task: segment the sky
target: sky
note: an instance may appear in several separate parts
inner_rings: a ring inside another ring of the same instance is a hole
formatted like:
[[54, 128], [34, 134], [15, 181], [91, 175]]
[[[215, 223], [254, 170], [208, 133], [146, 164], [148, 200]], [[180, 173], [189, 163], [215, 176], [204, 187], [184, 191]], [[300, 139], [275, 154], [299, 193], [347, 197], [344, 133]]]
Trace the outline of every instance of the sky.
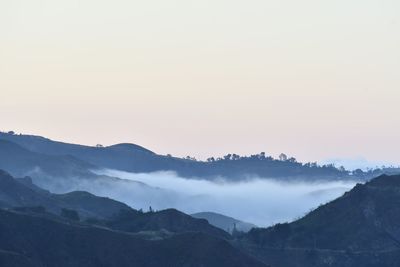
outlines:
[[251, 154], [263, 151], [276, 157], [282, 151], [303, 161], [320, 161], [328, 159], [356, 159], [361, 157], [372, 161], [400, 163], [400, 116], [400, 0], [338, 0], [332, 1], [310, 0], [251, 1], [227, 0], [151, 0], [147, 1], [105, 0], [1, 0], [0, 8], [0, 129], [46, 136], [53, 139], [92, 145], [99, 143], [106, 145], [122, 142], [137, 143], [159, 153], [180, 156], [190, 155], [203, 159], [228, 153]]

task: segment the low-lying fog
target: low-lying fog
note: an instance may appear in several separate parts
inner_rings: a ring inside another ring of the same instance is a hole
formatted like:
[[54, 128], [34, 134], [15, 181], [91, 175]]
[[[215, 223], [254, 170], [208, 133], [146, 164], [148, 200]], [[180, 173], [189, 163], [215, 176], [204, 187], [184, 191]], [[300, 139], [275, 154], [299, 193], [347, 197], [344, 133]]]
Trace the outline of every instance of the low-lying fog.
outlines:
[[[156, 210], [168, 208], [176, 208], [189, 214], [204, 211], [211, 211], [223, 214], [261, 226], [268, 226], [275, 223], [290, 221], [303, 215], [314, 208], [338, 197], [353, 187], [356, 183], [351, 181], [317, 182], [310, 183], [304, 182], [281, 182], [271, 179], [255, 179], [243, 182], [231, 183], [222, 181], [215, 182], [204, 180], [197, 180], [181, 178], [170, 172], [162, 172], [146, 174], [137, 174], [112, 170], [105, 170], [96, 173], [120, 178], [126, 180], [121, 182], [102, 184], [94, 184], [79, 185], [77, 189], [86, 190], [98, 195], [107, 196], [124, 202], [138, 209], [148, 210], [149, 206]], [[127, 181], [134, 181], [145, 183], [147, 186]]]

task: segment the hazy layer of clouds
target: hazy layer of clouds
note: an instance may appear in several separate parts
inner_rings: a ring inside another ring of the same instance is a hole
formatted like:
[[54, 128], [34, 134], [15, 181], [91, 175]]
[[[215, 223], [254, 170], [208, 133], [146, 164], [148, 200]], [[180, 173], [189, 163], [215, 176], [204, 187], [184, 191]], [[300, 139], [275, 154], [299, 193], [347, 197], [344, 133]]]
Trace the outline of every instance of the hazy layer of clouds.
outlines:
[[[196, 180], [181, 178], [170, 172], [164, 172], [145, 174], [136, 174], [112, 170], [105, 170], [100, 173], [130, 181], [131, 183], [119, 181], [115, 183], [100, 184], [91, 182], [85, 184], [81, 182], [75, 186], [96, 194], [111, 197], [124, 202], [136, 208], [142, 208], [146, 210], [151, 206], [156, 209], [176, 208], [189, 214], [204, 211], [211, 211], [220, 213], [262, 226], [270, 225], [274, 223], [288, 221], [303, 215], [311, 209], [321, 204], [340, 196], [356, 183], [343, 181], [310, 183], [300, 182], [280, 182], [270, 179], [256, 179], [244, 182], [232, 183], [221, 181], [213, 182], [205, 180]], [[136, 182], [142, 182], [149, 186], [141, 185]]]

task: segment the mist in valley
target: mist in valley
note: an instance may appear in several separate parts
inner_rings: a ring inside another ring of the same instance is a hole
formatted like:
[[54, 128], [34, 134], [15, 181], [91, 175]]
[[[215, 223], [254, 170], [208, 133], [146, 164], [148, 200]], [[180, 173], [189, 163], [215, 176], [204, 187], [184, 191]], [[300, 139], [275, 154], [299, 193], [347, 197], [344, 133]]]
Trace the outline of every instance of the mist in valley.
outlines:
[[222, 179], [214, 181], [195, 179], [188, 179], [178, 176], [172, 172], [163, 172], [139, 174], [112, 170], [101, 170], [98, 174], [121, 178], [121, 180], [106, 186], [98, 183], [86, 185], [84, 189], [96, 194], [111, 197], [124, 202], [135, 208], [141, 208], [146, 211], [150, 206], [154, 209], [176, 208], [189, 214], [204, 211], [210, 211], [219, 213], [261, 226], [268, 226], [280, 222], [292, 221], [320, 205], [336, 198], [352, 188], [357, 183], [353, 181], [311, 182], [298, 181], [294, 182], [283, 182], [272, 179], [250, 179], [239, 182], [228, 182]]
[[173, 172], [137, 173], [132, 173], [108, 169], [93, 171], [98, 175], [94, 177], [73, 177], [58, 179], [48, 176], [41, 172], [34, 175], [34, 183], [54, 193], [64, 193], [72, 191], [87, 191], [95, 195], [107, 197], [123, 202], [136, 209], [149, 210], [150, 206], [155, 210], [174, 208], [189, 214], [208, 211], [220, 213], [247, 222], [260, 226], [269, 226], [276, 223], [291, 221], [304, 215], [311, 210], [340, 196], [345, 192], [351, 189], [356, 183], [355, 181], [315, 181], [311, 182], [299, 181], [284, 181], [271, 178], [258, 178], [248, 179], [237, 182], [231, 182], [226, 179], [220, 178], [215, 180], [191, 179], [180, 177]]

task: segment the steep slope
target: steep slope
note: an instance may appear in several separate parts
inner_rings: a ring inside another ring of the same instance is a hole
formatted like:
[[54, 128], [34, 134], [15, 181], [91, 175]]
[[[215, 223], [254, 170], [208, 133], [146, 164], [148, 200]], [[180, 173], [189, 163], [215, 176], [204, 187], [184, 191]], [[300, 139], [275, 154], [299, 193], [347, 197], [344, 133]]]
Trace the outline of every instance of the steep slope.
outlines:
[[343, 196], [315, 210], [300, 220], [287, 224], [280, 224], [267, 229], [253, 229], [239, 242], [239, 246], [274, 266], [294, 266], [298, 264], [302, 266], [326, 266], [327, 262], [334, 266], [400, 266], [400, 260], [400, 196], [400, 176], [388, 176], [384, 175], [374, 179], [364, 185], [359, 184]]
[[211, 266], [252, 267], [265, 266], [235, 249], [225, 241], [199, 233], [179, 235], [167, 239], [156, 241], [143, 240], [134, 235], [69, 222], [67, 223], [37, 216], [0, 210], [0, 262], [0, 266], [31, 267], [37, 266], [80, 267], [91, 267], [106, 266], [111, 267], [136, 266], [141, 267], [164, 266]]
[[10, 207], [33, 206], [42, 206], [52, 211], [56, 211], [59, 210], [59, 206], [52, 199], [50, 193], [45, 192], [40, 193], [22, 184], [15, 179], [7, 173], [1, 170], [0, 171], [0, 200], [3, 204], [3, 207]]
[[252, 228], [256, 228], [257, 226], [253, 224], [240, 221], [231, 217], [216, 213], [212, 212], [201, 212], [199, 213], [191, 214], [192, 217], [198, 218], [205, 219], [211, 224], [215, 226], [228, 232], [231, 232], [235, 226], [238, 231], [247, 232], [251, 230]]
[[0, 200], [3, 207], [14, 207], [41, 206], [45, 208], [49, 211], [56, 214], [60, 214], [63, 209], [69, 209], [76, 210], [82, 218], [96, 218], [103, 219], [110, 218], [118, 213], [122, 210], [129, 210], [134, 211], [130, 207], [120, 202], [107, 198], [96, 196], [86, 192], [73, 192], [59, 195], [51, 193], [32, 184], [29, 185], [29, 179], [15, 179], [7, 173], [1, 170], [0, 171]]

